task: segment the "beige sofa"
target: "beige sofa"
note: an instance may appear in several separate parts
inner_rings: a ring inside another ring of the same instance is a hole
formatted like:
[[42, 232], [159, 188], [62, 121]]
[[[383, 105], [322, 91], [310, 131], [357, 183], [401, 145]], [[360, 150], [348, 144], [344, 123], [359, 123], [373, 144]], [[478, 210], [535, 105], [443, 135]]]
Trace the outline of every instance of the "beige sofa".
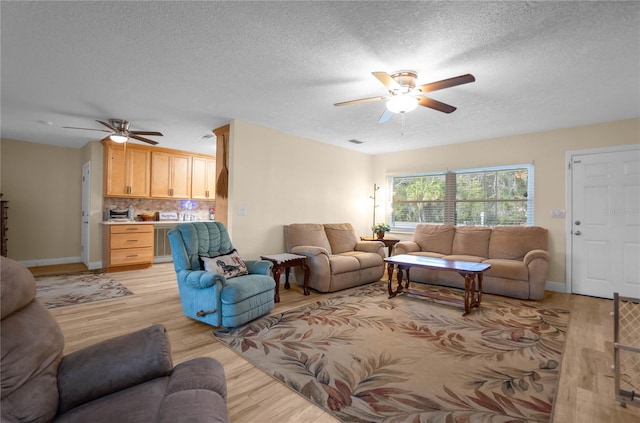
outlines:
[[[308, 286], [320, 292], [333, 292], [380, 280], [384, 272], [385, 245], [378, 241], [360, 241], [357, 236], [352, 225], [348, 223], [324, 224], [307, 224], [288, 224], [284, 228], [284, 235], [287, 252], [306, 256], [310, 272]], [[296, 281], [303, 281], [304, 275], [301, 267], [294, 267]]]
[[[395, 246], [394, 255], [409, 254], [454, 260], [489, 263], [492, 267], [484, 273], [483, 292], [524, 299], [540, 300], [544, 297], [547, 270], [550, 257], [548, 250], [548, 230], [543, 228], [534, 226], [498, 226], [494, 227], [418, 224], [413, 235], [413, 241], [399, 241]], [[464, 288], [464, 278], [455, 272], [413, 268], [410, 271], [411, 281]]]

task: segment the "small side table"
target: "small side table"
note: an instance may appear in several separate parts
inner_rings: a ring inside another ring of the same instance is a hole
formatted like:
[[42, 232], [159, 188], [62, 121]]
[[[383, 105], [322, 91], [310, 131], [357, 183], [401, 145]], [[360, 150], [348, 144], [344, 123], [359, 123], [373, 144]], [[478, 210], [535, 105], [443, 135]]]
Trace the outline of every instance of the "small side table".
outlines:
[[305, 296], [309, 294], [308, 285], [310, 270], [306, 262], [306, 256], [287, 253], [280, 253], [282, 254], [262, 255], [261, 259], [269, 261], [273, 264], [272, 272], [276, 285], [275, 295], [274, 300], [276, 303], [280, 302], [279, 290], [280, 280], [280, 276], [283, 269], [285, 270], [285, 288], [290, 289], [289, 279], [290, 267], [301, 266], [304, 272], [303, 292]]
[[384, 243], [388, 250], [388, 256], [390, 257], [392, 254], [394, 245], [401, 240], [397, 239], [391, 238], [386, 237], [381, 239], [374, 237], [368, 237], [362, 236], [361, 238], [360, 236], [361, 241], [380, 241]]

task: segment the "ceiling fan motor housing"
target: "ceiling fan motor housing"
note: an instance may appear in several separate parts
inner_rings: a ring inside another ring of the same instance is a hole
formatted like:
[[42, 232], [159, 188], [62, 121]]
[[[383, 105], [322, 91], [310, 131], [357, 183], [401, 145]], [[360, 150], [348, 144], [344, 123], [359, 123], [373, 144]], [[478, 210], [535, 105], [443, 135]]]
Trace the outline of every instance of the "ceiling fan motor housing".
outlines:
[[415, 88], [416, 84], [417, 74], [415, 71], [403, 70], [401, 71], [397, 71], [390, 75], [392, 79], [396, 81], [402, 88], [401, 92], [406, 93], [410, 91]]

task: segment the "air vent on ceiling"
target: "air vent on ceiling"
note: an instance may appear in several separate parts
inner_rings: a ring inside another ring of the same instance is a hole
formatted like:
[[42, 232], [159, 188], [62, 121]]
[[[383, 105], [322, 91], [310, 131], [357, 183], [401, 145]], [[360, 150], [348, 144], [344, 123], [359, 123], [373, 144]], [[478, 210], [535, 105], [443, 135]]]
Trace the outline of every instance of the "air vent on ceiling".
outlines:
[[347, 141], [354, 144], [361, 144], [364, 142], [356, 139], [351, 139]]
[[217, 137], [213, 134], [205, 134], [200, 137], [202, 139], [208, 139], [215, 138]]

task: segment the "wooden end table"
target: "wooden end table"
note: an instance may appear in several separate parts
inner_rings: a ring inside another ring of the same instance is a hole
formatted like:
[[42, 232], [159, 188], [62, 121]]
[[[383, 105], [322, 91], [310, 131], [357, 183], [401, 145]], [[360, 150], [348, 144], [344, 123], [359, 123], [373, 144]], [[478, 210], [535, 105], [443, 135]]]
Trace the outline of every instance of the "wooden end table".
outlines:
[[[491, 267], [490, 264], [474, 262], [459, 261], [447, 260], [436, 258], [404, 254], [390, 257], [383, 260], [387, 263], [388, 277], [388, 288], [389, 298], [393, 298], [398, 294], [403, 292], [444, 301], [452, 302], [464, 305], [464, 310], [463, 316], [468, 315], [473, 307], [479, 307], [481, 302], [483, 273]], [[446, 297], [409, 288], [410, 279], [408, 270], [412, 267], [420, 267], [429, 269], [451, 271], [457, 272], [464, 277], [465, 284], [464, 299], [459, 299]], [[394, 266], [398, 266], [397, 276], [398, 284], [396, 291], [392, 291], [392, 278]], [[402, 285], [403, 273], [406, 273], [406, 287]]]
[[280, 276], [284, 268], [285, 271], [285, 288], [288, 289], [290, 288], [289, 278], [290, 268], [298, 266], [302, 267], [304, 273], [303, 292], [305, 296], [309, 294], [308, 285], [310, 270], [306, 262], [306, 256], [287, 253], [280, 253], [282, 254], [262, 255], [261, 259], [269, 261], [273, 264], [272, 272], [276, 285], [275, 295], [274, 300], [276, 303], [280, 302], [279, 290], [280, 280]]

